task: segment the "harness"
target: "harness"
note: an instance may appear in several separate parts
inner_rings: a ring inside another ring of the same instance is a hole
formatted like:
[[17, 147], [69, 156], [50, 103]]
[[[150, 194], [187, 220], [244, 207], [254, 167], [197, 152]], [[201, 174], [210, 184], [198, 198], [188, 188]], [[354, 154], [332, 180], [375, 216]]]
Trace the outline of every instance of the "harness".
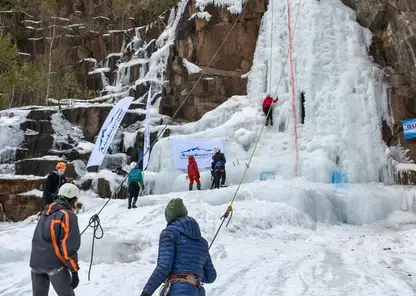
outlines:
[[188, 283], [199, 288], [203, 287], [203, 285], [200, 280], [195, 274], [185, 273], [176, 273], [169, 275], [169, 276], [166, 280], [163, 287], [162, 288], [160, 294], [160, 296], [167, 296], [169, 292], [171, 285], [173, 282], [177, 282], [179, 281]]

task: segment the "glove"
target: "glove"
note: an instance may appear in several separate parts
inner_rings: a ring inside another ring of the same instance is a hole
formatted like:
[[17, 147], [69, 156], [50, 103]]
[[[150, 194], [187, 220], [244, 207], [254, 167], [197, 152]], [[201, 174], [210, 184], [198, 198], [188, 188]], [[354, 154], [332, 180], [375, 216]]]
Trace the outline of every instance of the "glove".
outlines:
[[186, 180], [187, 179], [190, 177], [186, 176]]
[[74, 289], [78, 286], [79, 282], [78, 272], [77, 274], [77, 272], [71, 272], [72, 276], [72, 280], [70, 286]]

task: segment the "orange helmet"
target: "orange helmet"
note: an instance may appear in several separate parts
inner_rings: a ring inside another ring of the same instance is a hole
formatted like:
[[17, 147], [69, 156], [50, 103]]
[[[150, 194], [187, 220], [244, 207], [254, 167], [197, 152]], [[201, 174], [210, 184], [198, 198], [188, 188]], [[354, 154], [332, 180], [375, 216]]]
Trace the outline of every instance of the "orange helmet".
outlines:
[[56, 168], [57, 170], [62, 169], [66, 169], [66, 164], [63, 162], [59, 162], [56, 164]]

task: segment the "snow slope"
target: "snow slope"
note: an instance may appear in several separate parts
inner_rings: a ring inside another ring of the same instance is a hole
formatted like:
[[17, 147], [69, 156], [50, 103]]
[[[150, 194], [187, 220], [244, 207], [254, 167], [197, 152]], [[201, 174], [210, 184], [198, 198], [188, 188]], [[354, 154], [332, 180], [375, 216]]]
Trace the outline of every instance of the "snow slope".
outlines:
[[[416, 288], [416, 258], [414, 250], [416, 216], [410, 212], [415, 206], [415, 190], [406, 187], [362, 184], [353, 185], [347, 190], [324, 184], [312, 183], [299, 179], [288, 181], [276, 180], [244, 184], [238, 194], [234, 207], [234, 214], [228, 228], [223, 228], [213, 245], [211, 252], [218, 274], [218, 280], [212, 285], [206, 285], [207, 295], [256, 295], [260, 296], [277, 295], [414, 295]], [[87, 280], [92, 234], [91, 228], [82, 237], [82, 245], [80, 251], [80, 285], [77, 289], [77, 295], [140, 295], [142, 289], [155, 266], [159, 234], [166, 224], [164, 217], [164, 208], [170, 198], [182, 197], [191, 216], [195, 217], [200, 224], [202, 232], [210, 243], [236, 186], [212, 191], [172, 193], [168, 195], [153, 195], [140, 198], [136, 210], [127, 210], [125, 200], [112, 200], [99, 216], [105, 232], [102, 239], [96, 241], [91, 281]], [[0, 296], [31, 296], [30, 270], [28, 266], [32, 235], [36, 222], [29, 221], [11, 224], [7, 223], [0, 224]], [[81, 230], [86, 226], [91, 215], [97, 212], [105, 201], [87, 192], [81, 199], [86, 211], [78, 216]], [[340, 224], [346, 221], [355, 225]]]

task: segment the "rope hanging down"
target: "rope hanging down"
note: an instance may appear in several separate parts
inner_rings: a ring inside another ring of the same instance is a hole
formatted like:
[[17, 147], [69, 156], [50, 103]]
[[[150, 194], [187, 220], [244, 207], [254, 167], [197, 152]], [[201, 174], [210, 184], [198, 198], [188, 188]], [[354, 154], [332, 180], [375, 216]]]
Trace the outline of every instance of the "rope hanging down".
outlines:
[[[226, 219], [229, 217], [226, 227], [228, 226], [232, 217], [233, 210], [232, 206], [235, 199], [244, 179], [249, 167], [259, 142], [265, 126], [266, 120], [263, 124], [258, 137], [255, 142], [255, 145], [251, 154], [248, 162], [235, 192], [230, 203], [222, 217], [220, 219], [222, 220], [209, 246], [209, 250], [210, 249], [217, 237]], [[289, 54], [289, 47], [285, 58], [285, 62], [282, 69], [278, 83], [276, 89], [276, 93], [281, 82], [287, 62]], [[293, 32], [294, 33], [296, 29], [296, 25], [300, 10], [301, 4], [299, 4], [296, 17], [295, 24]], [[266, 118], [268, 117], [270, 112], [271, 112], [272, 108], [270, 108], [266, 116]], [[293, 37], [290, 31], [290, 38], [294, 38]], [[273, 24], [273, 17], [272, 22], [271, 27]], [[293, 123], [296, 125], [296, 122]], [[271, 0], [270, 5], [272, 0]]]
[[[206, 71], [214, 60], [230, 35], [235, 26], [242, 16], [244, 11], [247, 4], [250, 0], [247, 0], [244, 4], [240, 15], [236, 19], [226, 35], [224, 39], [211, 59], [208, 63], [206, 67], [204, 67], [200, 75], [196, 81], [193, 86], [175, 112], [170, 119], [159, 133], [150, 146], [150, 149], [143, 154], [138, 162], [139, 164], [145, 156], [156, 143], [161, 136], [163, 136], [164, 132], [170, 124], [171, 124], [181, 108], [185, 103], [202, 78]], [[90, 267], [89, 270], [91, 270], [93, 253], [94, 245], [94, 238], [100, 239], [103, 237], [104, 233], [100, 224], [100, 221], [98, 216], [107, 205], [111, 199], [110, 197], [104, 204], [97, 214], [94, 214], [90, 219], [89, 225], [81, 232], [81, 236], [90, 226], [94, 228]], [[127, 178], [127, 175], [121, 183], [117, 188], [114, 195], [117, 196]], [[101, 229], [102, 233], [101, 237], [96, 237], [96, 231], [98, 227]]]

